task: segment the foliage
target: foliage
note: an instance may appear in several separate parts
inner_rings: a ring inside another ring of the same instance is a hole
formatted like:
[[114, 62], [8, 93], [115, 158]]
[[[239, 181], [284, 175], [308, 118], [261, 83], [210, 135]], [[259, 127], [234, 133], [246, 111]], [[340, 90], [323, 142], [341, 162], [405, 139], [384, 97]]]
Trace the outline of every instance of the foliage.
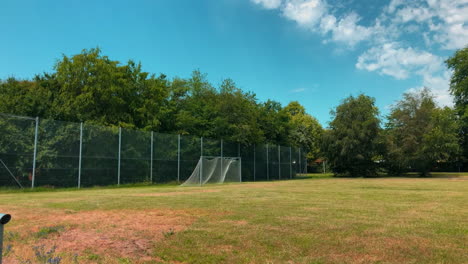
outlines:
[[313, 160], [317, 158], [321, 155], [320, 150], [320, 143], [323, 133], [323, 129], [319, 122], [312, 116], [306, 113], [305, 108], [296, 101], [293, 101], [287, 105], [284, 109], [290, 116], [290, 124], [289, 141], [292, 145], [301, 146], [308, 152], [308, 159]]
[[[0, 82], [0, 112], [74, 122], [82, 121], [89, 124], [111, 126], [159, 132], [201, 136], [208, 138], [221, 138], [228, 141], [246, 144], [269, 143], [286, 145], [303, 146], [317, 152], [317, 136], [319, 124], [316, 120], [304, 112], [293, 119], [291, 114], [277, 102], [269, 100], [263, 103], [259, 102], [254, 93], [241, 91], [231, 79], [224, 79], [218, 87], [213, 86], [207, 79], [207, 75], [195, 70], [189, 79], [175, 78], [169, 81], [164, 74], [156, 76], [142, 70], [142, 65], [131, 60], [123, 64], [102, 54], [99, 48], [85, 50], [73, 56], [64, 56], [55, 64], [53, 72], [38, 75], [32, 80], [18, 80], [11, 78]], [[62, 140], [51, 140], [56, 144]]]
[[427, 88], [420, 91], [405, 93], [402, 100], [397, 103], [392, 109], [388, 119], [386, 135], [387, 150], [385, 160], [391, 174], [399, 174], [412, 169], [420, 172], [424, 175], [428, 174], [431, 167], [435, 166], [437, 162], [444, 161], [448, 161], [457, 155], [459, 149], [457, 131], [458, 133], [458, 126], [456, 117], [450, 108], [438, 108], [435, 103], [433, 97]]
[[353, 177], [362, 176], [375, 176], [377, 167], [376, 162], [376, 158], [379, 154], [379, 146], [378, 142], [380, 130], [380, 121], [378, 117], [379, 112], [376, 106], [373, 98], [361, 94], [356, 97], [350, 96], [344, 100], [335, 110], [330, 113], [335, 117], [330, 124], [329, 130], [324, 134], [324, 150], [327, 158], [330, 162], [334, 173], [338, 175], [345, 175]]
[[[260, 142], [264, 140], [263, 134], [257, 122], [257, 107], [255, 95], [249, 93], [245, 93], [237, 87], [231, 79], [225, 79], [217, 90], [206, 80], [206, 76], [198, 71], [194, 71], [191, 78], [184, 82], [178, 79], [174, 82], [176, 85], [172, 87], [171, 109], [173, 113], [169, 114], [175, 120], [175, 124], [172, 128], [181, 134], [188, 134], [197, 135], [210, 138], [222, 138], [228, 141], [244, 143], [249, 143]], [[168, 119], [166, 123], [171, 123]]]
[[463, 49], [458, 50], [453, 56], [446, 61], [447, 67], [453, 71], [450, 82], [450, 90], [454, 98], [455, 104], [455, 108], [459, 117], [460, 126], [460, 133], [462, 144], [463, 151], [465, 158], [468, 157], [468, 46]]
[[[308, 152], [307, 158], [313, 160], [326, 155], [336, 174], [371, 176], [376, 173], [378, 162], [385, 160], [384, 164], [391, 174], [398, 174], [410, 170], [417, 170], [425, 175], [439, 162], [451, 162], [458, 158], [460, 148], [456, 141], [460, 138], [462, 151], [468, 156], [468, 47], [457, 52], [445, 62], [453, 72], [450, 84], [450, 89], [455, 99], [455, 110], [438, 108], [427, 91], [417, 95], [405, 94], [403, 99], [393, 107], [385, 130], [380, 130], [380, 121], [374, 99], [364, 95], [346, 98], [332, 113], [333, 119], [328, 130], [324, 131], [318, 121], [306, 112], [305, 108], [295, 100], [284, 107], [278, 102], [271, 100], [259, 102], [255, 94], [241, 90], [229, 77], [216, 86], [208, 81], [207, 75], [196, 69], [189, 78], [178, 78], [168, 79], [164, 74], [156, 75], [143, 71], [142, 65], [131, 60], [126, 63], [113, 60], [102, 54], [99, 48], [84, 50], [78, 54], [70, 56], [63, 55], [56, 63], [52, 72], [40, 74], [29, 80], [7, 79], [0, 82], [0, 113], [41, 117], [41, 148], [38, 153], [37, 166], [39, 172], [53, 167], [54, 156], [70, 154], [66, 146], [77, 146], [76, 125], [64, 122], [56, 127], [52, 121], [48, 126], [46, 118], [74, 122], [85, 122], [87, 127], [91, 125], [118, 127], [143, 130], [208, 138], [215, 138], [248, 146], [265, 143], [300, 147]], [[34, 129], [34, 120], [29, 120], [10, 126], [4, 116], [0, 118], [0, 131], [9, 136], [0, 140], [8, 143], [0, 145], [0, 153], [31, 153], [29, 144], [19, 142], [22, 137], [29, 138]], [[27, 183], [28, 174], [22, 171], [31, 163], [28, 155], [15, 157], [0, 156], [16, 168], [21, 182]], [[116, 132], [107, 136], [95, 129], [85, 129], [84, 141], [99, 133], [110, 147], [116, 144]], [[133, 157], [138, 153], [135, 142], [124, 143], [125, 147], [124, 155]], [[86, 155], [102, 156], [104, 150], [88, 147]], [[148, 136], [142, 133], [137, 142], [147, 142]], [[199, 146], [194, 138], [193, 145]], [[46, 131], [56, 131], [55, 135]], [[458, 128], [459, 138], [455, 133]]]

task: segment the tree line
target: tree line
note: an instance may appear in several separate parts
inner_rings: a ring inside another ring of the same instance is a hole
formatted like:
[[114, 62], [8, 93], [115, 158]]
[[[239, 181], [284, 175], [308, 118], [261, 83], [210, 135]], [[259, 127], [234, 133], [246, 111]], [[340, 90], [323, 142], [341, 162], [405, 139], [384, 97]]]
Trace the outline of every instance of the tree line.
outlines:
[[323, 130], [320, 124], [315, 118], [308, 114], [303, 106], [295, 101], [283, 107], [279, 102], [271, 100], [260, 102], [254, 93], [242, 91], [232, 79], [225, 79], [216, 87], [207, 80], [207, 75], [196, 69], [189, 78], [176, 78], [170, 79], [164, 74], [157, 75], [142, 71], [142, 64], [130, 60], [125, 64], [111, 59], [103, 54], [99, 48], [86, 50], [72, 56], [63, 55], [54, 66], [53, 71], [36, 75], [32, 80], [23, 80], [11, 77], [0, 82], [0, 113], [6, 113], [75, 122], [85, 122], [91, 124], [107, 126], [119, 126], [124, 128], [203, 137], [242, 143], [246, 145], [264, 143], [288, 146], [300, 146], [312, 154], [311, 158], [318, 156], [320, 138]]
[[303, 106], [294, 100], [284, 107], [278, 102], [271, 100], [260, 102], [254, 93], [242, 91], [232, 79], [225, 79], [217, 87], [210, 83], [206, 75], [196, 69], [189, 78], [169, 78], [163, 74], [157, 75], [144, 72], [141, 64], [129, 60], [125, 65], [102, 54], [100, 48], [83, 51], [70, 57], [65, 55], [55, 64], [52, 72], [39, 74], [29, 81], [12, 78], [0, 81], [0, 113], [8, 113], [68, 121], [169, 133], [217, 138], [244, 144], [266, 143], [297, 146], [307, 150], [310, 163], [319, 158], [324, 159], [336, 175], [355, 176], [374, 176], [383, 174], [398, 175], [411, 171], [416, 171], [427, 177], [431, 170], [449, 165], [459, 167], [467, 161], [468, 153], [468, 98], [468, 47], [458, 51], [445, 62], [453, 72], [449, 88], [456, 102], [453, 108], [438, 106], [428, 88], [406, 93], [401, 100], [392, 105], [389, 115], [382, 118], [373, 98], [363, 94], [346, 97], [331, 113], [332, 119], [325, 130], [314, 117], [308, 114]]
[[437, 106], [433, 96], [428, 88], [404, 93], [402, 99], [392, 105], [384, 124], [381, 119], [375, 103], [375, 99], [363, 94], [346, 98], [336, 109], [331, 112], [333, 119], [324, 134], [322, 145], [322, 153], [330, 162], [331, 168], [336, 175], [357, 176], [375, 176], [384, 173], [391, 175], [400, 175], [407, 172], [417, 172], [424, 176], [428, 176], [431, 170], [463, 169], [463, 165], [467, 166], [468, 149], [468, 74], [468, 47], [458, 51], [446, 61], [447, 67], [453, 71], [450, 83], [450, 91], [454, 98], [455, 108]]

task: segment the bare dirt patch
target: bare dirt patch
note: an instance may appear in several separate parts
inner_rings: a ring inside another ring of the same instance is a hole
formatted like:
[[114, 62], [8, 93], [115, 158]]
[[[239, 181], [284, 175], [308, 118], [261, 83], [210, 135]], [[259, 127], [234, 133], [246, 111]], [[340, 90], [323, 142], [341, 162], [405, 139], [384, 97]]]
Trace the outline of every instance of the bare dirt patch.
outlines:
[[[142, 263], [146, 261], [160, 261], [157, 257], [152, 256], [156, 243], [169, 238], [184, 230], [196, 220], [195, 212], [189, 212], [181, 210], [156, 209], [146, 210], [101, 210], [78, 212], [73, 211], [43, 210], [30, 210], [10, 208], [17, 220], [15, 225], [11, 225], [8, 230], [21, 234], [21, 245], [13, 245], [18, 250], [31, 250], [33, 245], [45, 245], [49, 247], [56, 246], [56, 251], [73, 255], [83, 256], [94, 254], [104, 258], [111, 257], [111, 259], [122, 258], [132, 259], [132, 263]], [[61, 226], [59, 231], [39, 237], [35, 235], [44, 228]], [[16, 252], [16, 254], [35, 256], [33, 254], [22, 252]], [[6, 263], [11, 263], [6, 258]], [[23, 245], [28, 244], [29, 248]], [[13, 259], [9, 259], [14, 263]]]

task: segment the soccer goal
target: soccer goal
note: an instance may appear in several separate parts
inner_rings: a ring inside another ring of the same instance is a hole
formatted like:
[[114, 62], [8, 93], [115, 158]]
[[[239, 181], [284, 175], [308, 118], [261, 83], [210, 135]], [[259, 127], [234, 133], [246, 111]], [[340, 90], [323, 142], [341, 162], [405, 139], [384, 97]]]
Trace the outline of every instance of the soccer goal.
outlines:
[[192, 186], [199, 185], [199, 186], [210, 183], [238, 182], [242, 182], [241, 167], [241, 157], [228, 157], [206, 156], [201, 156], [198, 162], [196, 167], [191, 175], [181, 186]]

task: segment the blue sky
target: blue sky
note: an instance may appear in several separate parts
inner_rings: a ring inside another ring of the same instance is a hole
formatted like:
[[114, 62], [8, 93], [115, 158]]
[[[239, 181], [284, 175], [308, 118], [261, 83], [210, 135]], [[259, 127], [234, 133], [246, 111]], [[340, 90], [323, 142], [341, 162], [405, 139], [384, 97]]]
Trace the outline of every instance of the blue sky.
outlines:
[[426, 86], [432, 89], [440, 105], [451, 105], [451, 98], [448, 92], [449, 73], [442, 62], [456, 50], [468, 44], [468, 0], [340, 0], [209, 0], [107, 1], [93, 0], [68, 1], [50, 0], [34, 1], [4, 0], [1, 7], [0, 24], [0, 79], [11, 77], [30, 78], [39, 73], [52, 71], [53, 65], [63, 54], [73, 55], [86, 48], [100, 47], [105, 55], [123, 62], [131, 59], [142, 62], [145, 71], [165, 74], [171, 77], [188, 77], [195, 68], [207, 73], [210, 81], [216, 85], [224, 78], [232, 78], [242, 89], [254, 92], [260, 100], [272, 99], [285, 104], [296, 99], [325, 126], [330, 119], [329, 111], [345, 97], [362, 92], [374, 97], [382, 113], [386, 115], [389, 106], [401, 97], [402, 93]]

